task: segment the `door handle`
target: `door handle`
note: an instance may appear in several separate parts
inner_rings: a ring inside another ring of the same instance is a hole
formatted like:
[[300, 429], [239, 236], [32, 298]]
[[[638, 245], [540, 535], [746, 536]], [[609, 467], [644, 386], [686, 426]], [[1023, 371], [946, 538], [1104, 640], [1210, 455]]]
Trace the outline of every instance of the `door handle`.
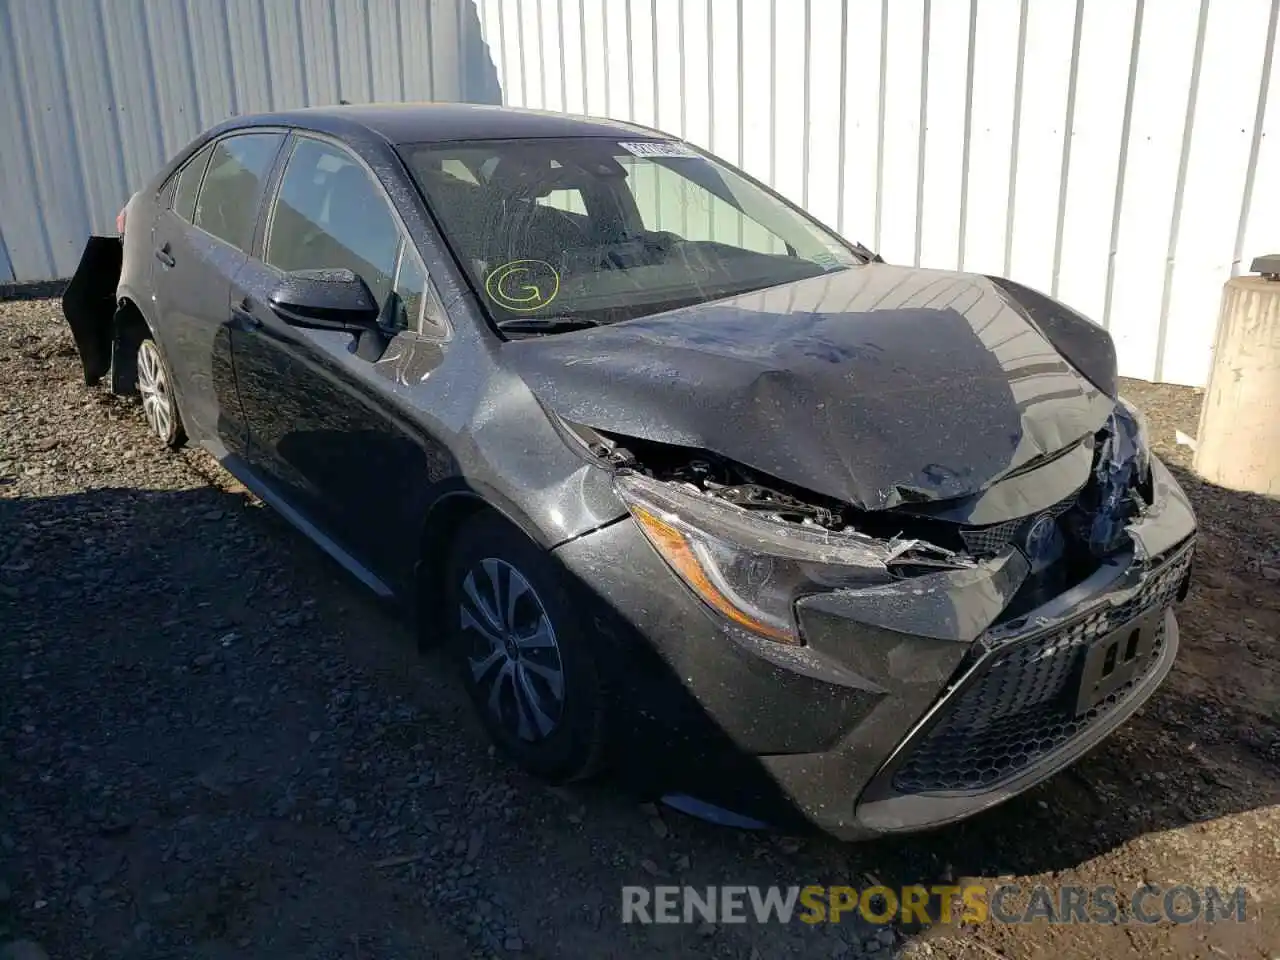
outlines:
[[170, 252], [169, 244], [166, 242], [163, 246], [156, 248], [154, 252], [157, 260], [167, 269], [175, 266], [176, 261]]

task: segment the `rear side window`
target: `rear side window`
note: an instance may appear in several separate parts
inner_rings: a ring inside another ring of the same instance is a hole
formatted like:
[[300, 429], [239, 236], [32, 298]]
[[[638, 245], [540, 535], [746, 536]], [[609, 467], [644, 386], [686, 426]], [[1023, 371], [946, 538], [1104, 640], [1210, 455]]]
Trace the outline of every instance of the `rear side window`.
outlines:
[[381, 188], [356, 159], [339, 148], [311, 139], [299, 138], [285, 169], [272, 214], [265, 259], [268, 264], [284, 271], [308, 269], [346, 268], [361, 276], [381, 304], [395, 283], [401, 232]]
[[196, 226], [244, 251], [249, 250], [257, 217], [257, 204], [263, 182], [269, 172], [282, 138], [280, 134], [239, 134], [214, 143], [208, 166], [199, 189], [193, 221]]
[[202, 150], [182, 168], [173, 202], [173, 211], [185, 221], [192, 222], [195, 214], [197, 196], [203, 176], [213, 149], [211, 145]]

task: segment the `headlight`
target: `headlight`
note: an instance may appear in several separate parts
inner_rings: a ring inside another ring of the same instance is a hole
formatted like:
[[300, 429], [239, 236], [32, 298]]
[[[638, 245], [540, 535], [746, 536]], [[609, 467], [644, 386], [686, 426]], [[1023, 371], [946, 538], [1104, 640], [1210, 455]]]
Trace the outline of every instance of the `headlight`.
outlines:
[[[1139, 478], [1144, 481], [1149, 477], [1151, 464], [1151, 455], [1148, 428], [1145, 417], [1137, 407], [1123, 397], [1118, 397], [1117, 408], [1117, 420], [1123, 424], [1129, 440], [1133, 446], [1132, 455], [1136, 462]], [[1117, 452], [1124, 460], [1124, 444], [1120, 442]]]
[[863, 587], [892, 580], [885, 563], [894, 553], [885, 543], [856, 533], [836, 533], [817, 526], [802, 526], [755, 516], [740, 508], [697, 493], [688, 493], [634, 473], [618, 477], [617, 490], [651, 543], [666, 562], [705, 603], [735, 623], [775, 640], [793, 644], [802, 643], [792, 607], [804, 595], [845, 587]]

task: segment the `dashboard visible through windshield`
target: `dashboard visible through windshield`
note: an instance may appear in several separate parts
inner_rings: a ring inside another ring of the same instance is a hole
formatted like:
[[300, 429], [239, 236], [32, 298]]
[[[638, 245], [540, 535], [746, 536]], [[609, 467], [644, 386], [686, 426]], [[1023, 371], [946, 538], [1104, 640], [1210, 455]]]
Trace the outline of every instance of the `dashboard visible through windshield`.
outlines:
[[522, 319], [550, 330], [629, 319], [845, 269], [862, 262], [849, 245], [772, 194], [717, 161], [678, 141], [615, 141], [598, 138], [452, 142], [404, 148], [406, 159], [449, 243], [494, 321], [502, 328]]

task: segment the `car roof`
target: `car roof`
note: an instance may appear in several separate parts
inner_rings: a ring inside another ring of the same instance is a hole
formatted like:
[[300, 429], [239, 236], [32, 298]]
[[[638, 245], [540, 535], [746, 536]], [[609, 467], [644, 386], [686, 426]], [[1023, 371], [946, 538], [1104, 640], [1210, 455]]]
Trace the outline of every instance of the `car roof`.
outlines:
[[349, 136], [367, 132], [396, 145], [470, 140], [572, 137], [630, 138], [646, 140], [675, 138], [650, 128], [626, 122], [546, 111], [476, 104], [444, 102], [394, 103], [312, 107], [283, 112], [236, 117], [221, 126], [223, 130], [256, 126], [287, 126]]

